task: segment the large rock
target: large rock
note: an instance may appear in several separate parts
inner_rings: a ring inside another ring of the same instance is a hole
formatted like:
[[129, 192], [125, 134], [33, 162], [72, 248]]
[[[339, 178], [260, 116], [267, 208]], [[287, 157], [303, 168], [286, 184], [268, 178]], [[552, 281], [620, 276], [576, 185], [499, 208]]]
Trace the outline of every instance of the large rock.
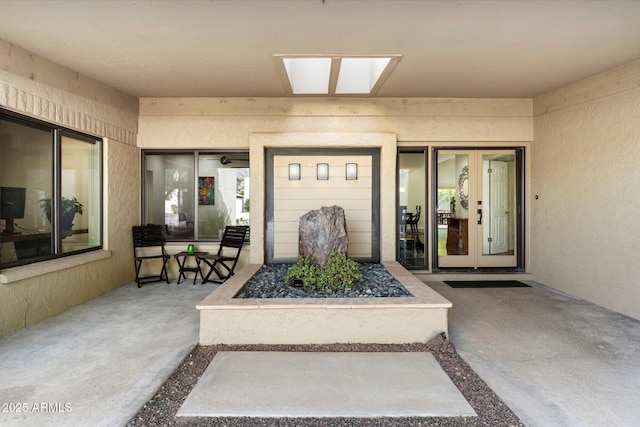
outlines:
[[346, 221], [343, 208], [334, 205], [330, 207], [323, 207], [320, 209], [310, 211], [300, 218], [299, 227], [299, 254], [314, 261], [316, 264], [323, 265], [326, 263], [332, 251], [347, 254], [348, 240], [346, 225]]

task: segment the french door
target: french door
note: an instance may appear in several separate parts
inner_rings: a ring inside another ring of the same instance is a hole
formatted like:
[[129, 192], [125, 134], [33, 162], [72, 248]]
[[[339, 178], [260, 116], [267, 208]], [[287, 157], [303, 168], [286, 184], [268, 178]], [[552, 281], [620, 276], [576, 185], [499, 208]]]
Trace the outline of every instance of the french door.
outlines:
[[486, 150], [438, 150], [435, 159], [435, 169], [436, 196], [434, 217], [436, 223], [434, 229], [437, 245], [434, 249], [434, 263], [437, 268], [518, 268], [522, 258], [521, 202], [521, 182], [522, 166], [521, 155], [516, 149], [488, 149]]

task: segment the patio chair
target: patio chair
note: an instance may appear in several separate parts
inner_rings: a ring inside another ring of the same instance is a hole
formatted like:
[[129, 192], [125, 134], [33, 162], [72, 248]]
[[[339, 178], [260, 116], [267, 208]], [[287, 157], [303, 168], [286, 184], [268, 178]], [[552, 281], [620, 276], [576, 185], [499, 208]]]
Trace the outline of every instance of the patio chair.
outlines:
[[[165, 230], [163, 225], [143, 225], [141, 226], [132, 226], [132, 233], [135, 271], [136, 273], [136, 282], [139, 288], [145, 283], [155, 282], [164, 280], [169, 283], [166, 265], [171, 256], [165, 251]], [[159, 274], [154, 275], [140, 276], [140, 272], [143, 262], [151, 260], [161, 260], [162, 264]]]
[[[226, 226], [223, 235], [217, 254], [209, 254], [196, 257], [209, 266], [209, 271], [203, 279], [202, 284], [212, 281], [218, 283], [222, 283], [234, 275], [234, 270], [238, 261], [242, 248], [246, 238], [249, 226]], [[219, 279], [210, 280], [210, 276], [214, 271]]]
[[410, 213], [407, 214], [407, 224], [410, 225], [411, 233], [411, 234], [416, 235], [418, 234], [418, 223], [420, 219], [421, 213], [421, 206], [417, 205], [419, 206], [416, 206], [416, 214]]

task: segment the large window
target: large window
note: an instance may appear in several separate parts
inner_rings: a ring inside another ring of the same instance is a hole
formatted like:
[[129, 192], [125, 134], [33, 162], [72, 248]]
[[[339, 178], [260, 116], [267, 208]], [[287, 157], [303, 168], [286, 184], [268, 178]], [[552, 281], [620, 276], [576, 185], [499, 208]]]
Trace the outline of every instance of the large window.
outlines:
[[63, 255], [101, 248], [101, 140], [90, 136], [0, 110], [0, 269], [48, 259]]
[[144, 151], [143, 156], [144, 169], [143, 182], [143, 215], [145, 224], [165, 224], [168, 232], [168, 241], [219, 240], [226, 225], [249, 225], [249, 152], [173, 151]]

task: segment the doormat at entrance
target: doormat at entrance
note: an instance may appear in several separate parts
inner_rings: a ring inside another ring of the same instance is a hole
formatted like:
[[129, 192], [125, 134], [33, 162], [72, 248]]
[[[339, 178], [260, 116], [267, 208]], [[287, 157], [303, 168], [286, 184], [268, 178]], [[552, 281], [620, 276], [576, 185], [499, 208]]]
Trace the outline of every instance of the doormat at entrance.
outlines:
[[530, 287], [530, 286], [519, 281], [513, 280], [503, 280], [499, 281], [443, 281], [448, 285], [453, 288], [497, 288], [520, 287]]

